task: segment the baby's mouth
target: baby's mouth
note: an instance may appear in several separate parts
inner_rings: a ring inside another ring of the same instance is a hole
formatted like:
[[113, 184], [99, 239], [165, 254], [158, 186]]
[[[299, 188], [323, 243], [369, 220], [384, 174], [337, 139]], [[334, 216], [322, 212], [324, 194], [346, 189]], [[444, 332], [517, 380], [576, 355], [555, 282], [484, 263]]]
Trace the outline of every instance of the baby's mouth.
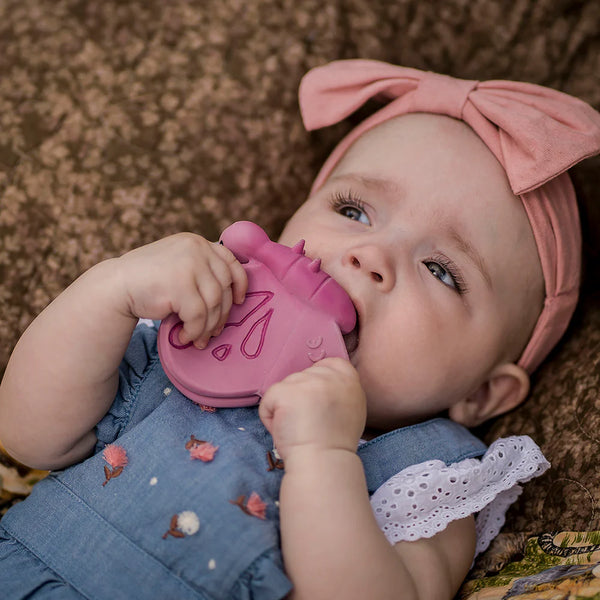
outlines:
[[354, 329], [348, 333], [343, 336], [345, 344], [349, 357], [351, 357], [358, 347], [359, 343], [359, 328], [360, 330], [359, 321], [359, 317], [357, 312], [356, 317], [356, 323]]

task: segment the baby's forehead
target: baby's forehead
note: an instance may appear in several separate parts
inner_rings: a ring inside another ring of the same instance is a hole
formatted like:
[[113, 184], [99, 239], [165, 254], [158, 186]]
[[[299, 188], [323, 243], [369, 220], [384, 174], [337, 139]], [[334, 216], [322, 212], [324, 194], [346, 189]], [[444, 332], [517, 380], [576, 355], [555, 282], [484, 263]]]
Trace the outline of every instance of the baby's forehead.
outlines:
[[421, 194], [424, 202], [430, 201], [434, 207], [437, 200], [457, 198], [467, 204], [479, 205], [497, 197], [505, 198], [520, 210], [520, 202], [511, 190], [504, 168], [475, 132], [464, 122], [446, 116], [422, 113], [413, 113], [393, 118], [368, 131], [356, 140], [341, 158], [327, 179], [359, 177], [366, 181], [381, 181], [386, 186], [399, 188], [399, 197], [404, 192]]
[[448, 116], [428, 113], [409, 113], [392, 118], [365, 132], [351, 144], [332, 172], [338, 171], [346, 161], [354, 159], [358, 155], [374, 152], [384, 153], [401, 151], [406, 148], [427, 152], [426, 157], [439, 157], [446, 153], [448, 157], [459, 158], [464, 155], [480, 155], [496, 162], [500, 170], [505, 173], [503, 168], [487, 146], [468, 124]]

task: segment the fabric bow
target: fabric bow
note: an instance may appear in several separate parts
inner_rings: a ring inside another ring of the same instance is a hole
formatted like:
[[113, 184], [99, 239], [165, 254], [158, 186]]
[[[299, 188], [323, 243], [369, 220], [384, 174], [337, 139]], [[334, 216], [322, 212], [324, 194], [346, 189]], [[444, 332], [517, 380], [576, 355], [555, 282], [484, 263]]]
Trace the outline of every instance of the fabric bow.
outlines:
[[392, 101], [356, 128], [344, 141], [336, 157], [331, 156], [335, 163], [354, 140], [367, 130], [394, 116], [415, 112], [443, 114], [463, 120], [481, 137], [505, 169], [513, 192], [518, 195], [535, 189], [564, 172], [578, 162], [600, 152], [600, 114], [584, 102], [567, 94], [534, 84], [504, 80], [486, 81], [466, 80], [372, 60], [338, 60], [309, 71], [302, 80], [299, 92], [300, 105], [305, 127], [312, 130], [337, 123], [352, 113], [371, 98], [377, 97]]

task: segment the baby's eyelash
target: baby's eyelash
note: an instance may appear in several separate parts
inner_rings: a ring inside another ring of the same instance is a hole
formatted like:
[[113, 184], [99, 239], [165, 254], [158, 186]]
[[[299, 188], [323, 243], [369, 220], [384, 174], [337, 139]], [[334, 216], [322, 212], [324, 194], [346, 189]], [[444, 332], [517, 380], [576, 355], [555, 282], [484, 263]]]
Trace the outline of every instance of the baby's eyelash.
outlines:
[[457, 293], [462, 296], [467, 293], [469, 289], [461, 272], [453, 261], [449, 260], [445, 255], [437, 254], [428, 261], [437, 263], [448, 273], [454, 284]]
[[330, 200], [330, 207], [337, 212], [346, 207], [352, 207], [365, 213], [365, 204], [358, 194], [352, 190], [349, 190], [345, 192], [335, 192]]

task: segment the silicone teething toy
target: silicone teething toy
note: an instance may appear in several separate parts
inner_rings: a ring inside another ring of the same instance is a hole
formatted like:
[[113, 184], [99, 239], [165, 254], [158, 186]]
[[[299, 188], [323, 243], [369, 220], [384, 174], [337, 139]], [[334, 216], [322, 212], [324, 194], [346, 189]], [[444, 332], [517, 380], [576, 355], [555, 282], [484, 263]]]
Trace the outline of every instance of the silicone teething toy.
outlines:
[[310, 259], [304, 255], [303, 240], [291, 248], [272, 242], [260, 227], [250, 222], [241, 221], [233, 224], [222, 233], [221, 240], [235, 255], [248, 273], [248, 289], [242, 305], [233, 305], [222, 333], [210, 340], [206, 348], [200, 350], [191, 344], [182, 347], [177, 336], [182, 324], [176, 313], [169, 315], [161, 324], [158, 335], [158, 351], [165, 372], [174, 385], [187, 397], [199, 404], [217, 407], [251, 406], [258, 403], [264, 392], [273, 384], [289, 374], [306, 368], [326, 356], [349, 358], [342, 334], [352, 332], [356, 321], [356, 312], [349, 297], [336, 281], [320, 269], [320, 261]]

